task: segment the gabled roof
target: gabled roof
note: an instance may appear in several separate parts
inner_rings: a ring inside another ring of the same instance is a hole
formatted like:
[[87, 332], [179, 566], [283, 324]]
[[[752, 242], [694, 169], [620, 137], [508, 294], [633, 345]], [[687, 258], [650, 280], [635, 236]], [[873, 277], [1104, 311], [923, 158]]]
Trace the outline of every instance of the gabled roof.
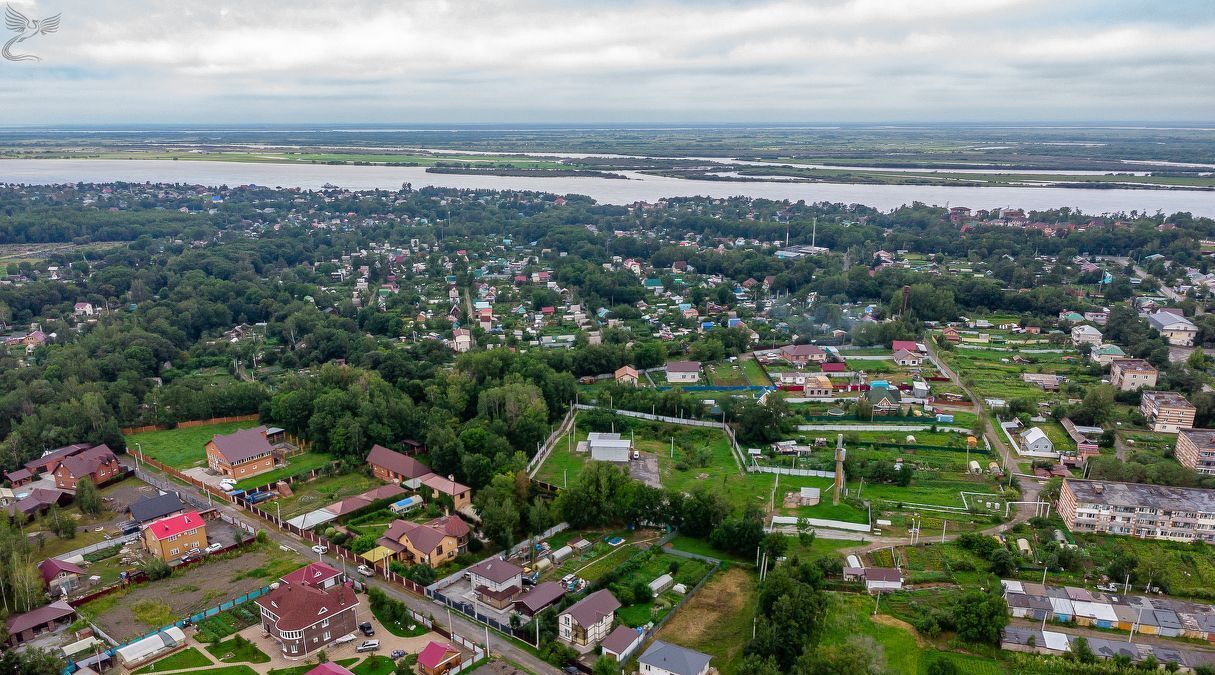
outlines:
[[698, 675], [708, 666], [711, 657], [705, 654], [660, 640], [656, 640], [638, 659], [638, 663], [665, 670], [678, 675]]
[[61, 573], [76, 574], [84, 574], [85, 570], [76, 564], [61, 560], [50, 558], [40, 562], [39, 567], [44, 583], [48, 583]]
[[469, 573], [486, 579], [493, 583], [503, 583], [517, 576], [522, 575], [523, 570], [518, 566], [492, 556], [468, 569]]
[[203, 520], [197, 511], [190, 511], [178, 515], [166, 517], [151, 523], [144, 528], [157, 540], [161, 541], [167, 538], [196, 528], [204, 524]]
[[179, 497], [172, 493], [165, 493], [152, 497], [144, 497], [131, 504], [129, 508], [132, 519], [139, 524], [146, 522], [182, 511], [186, 507]]
[[258, 605], [278, 617], [275, 626], [280, 631], [300, 630], [356, 606], [357, 599], [351, 587], [345, 584], [339, 585], [323, 590], [300, 584], [283, 583], [278, 588], [255, 600]]
[[437, 522], [444, 519], [438, 519], [425, 524], [420, 524], [404, 520], [396, 520], [391, 523], [381, 540], [387, 539], [394, 543], [400, 544], [402, 538], [407, 539], [414, 548], [421, 552], [428, 553], [440, 545], [445, 537], [450, 536], [459, 537], [446, 531], [446, 523], [441, 524]]
[[448, 644], [431, 641], [426, 646], [418, 655], [418, 664], [427, 669], [434, 670], [454, 658], [460, 658], [460, 651]]
[[33, 460], [26, 462], [24, 466], [32, 472], [48, 469], [53, 466], [66, 457], [80, 453], [92, 447], [91, 444], [79, 443], [59, 448]]
[[674, 361], [666, 364], [666, 371], [671, 372], [699, 372], [701, 363], [693, 361]]
[[367, 462], [374, 466], [379, 466], [409, 479], [418, 478], [433, 472], [428, 466], [410, 456], [394, 451], [377, 444], [373, 446], [367, 458]]
[[304, 674], [306, 675], [354, 675], [351, 671], [342, 666], [330, 661], [318, 665]]
[[226, 435], [215, 435], [212, 440], [220, 456], [230, 464], [237, 464], [258, 456], [272, 453], [273, 449], [266, 437], [266, 429], [263, 425], [249, 429], [242, 429]]
[[604, 651], [609, 651], [617, 654], [621, 654], [632, 645], [639, 638], [640, 634], [637, 629], [621, 624], [614, 629], [607, 637], [602, 640], [601, 646]]
[[318, 586], [331, 579], [340, 575], [340, 571], [322, 562], [315, 562], [298, 569], [280, 578], [285, 583], [301, 584], [311, 586]]
[[559, 583], [552, 581], [546, 581], [537, 585], [516, 600], [516, 605], [521, 605], [534, 614], [555, 602], [565, 594], [565, 588]]
[[58, 620], [75, 615], [75, 610], [70, 605], [63, 601], [58, 601], [29, 612], [13, 616], [8, 619], [7, 631], [11, 636], [29, 629], [38, 627], [52, 620]]
[[103, 444], [80, 453], [69, 456], [63, 459], [59, 465], [67, 469], [70, 475], [75, 478], [81, 478], [96, 473], [101, 466], [117, 460], [114, 454], [107, 446]]
[[453, 480], [434, 474], [428, 476], [424, 476], [420, 481], [425, 485], [436, 491], [453, 496], [459, 495], [469, 491], [471, 489]]
[[602, 589], [587, 596], [565, 610], [564, 614], [569, 614], [575, 622], [584, 627], [593, 625], [607, 616], [611, 616], [621, 606], [619, 602], [609, 590]]

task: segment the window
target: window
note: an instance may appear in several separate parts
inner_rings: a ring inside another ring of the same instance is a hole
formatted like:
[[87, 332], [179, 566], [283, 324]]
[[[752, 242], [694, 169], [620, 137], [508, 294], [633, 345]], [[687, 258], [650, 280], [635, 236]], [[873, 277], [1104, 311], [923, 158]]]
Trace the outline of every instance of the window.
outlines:
[[323, 638], [325, 641], [329, 641], [331, 639], [331, 635], [329, 631], [325, 631], [323, 634]]
[[291, 653], [293, 653], [293, 654], [298, 652], [298, 648], [297, 645], [293, 644], [291, 646]]
[[179, 549], [178, 548], [174, 548], [170, 550], [170, 552], [172, 555], [176, 555], [179, 553]]

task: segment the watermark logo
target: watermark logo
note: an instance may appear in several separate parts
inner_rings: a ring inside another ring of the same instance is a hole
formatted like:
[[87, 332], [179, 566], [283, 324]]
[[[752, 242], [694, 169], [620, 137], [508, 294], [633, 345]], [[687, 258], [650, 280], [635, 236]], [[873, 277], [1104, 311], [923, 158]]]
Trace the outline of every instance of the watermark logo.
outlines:
[[31, 54], [19, 54], [13, 53], [12, 48], [38, 35], [44, 35], [55, 32], [59, 29], [61, 13], [41, 20], [32, 20], [6, 4], [5, 21], [6, 28], [19, 34], [7, 41], [0, 50], [0, 54], [6, 59], [12, 61], [40, 61], [41, 57]]

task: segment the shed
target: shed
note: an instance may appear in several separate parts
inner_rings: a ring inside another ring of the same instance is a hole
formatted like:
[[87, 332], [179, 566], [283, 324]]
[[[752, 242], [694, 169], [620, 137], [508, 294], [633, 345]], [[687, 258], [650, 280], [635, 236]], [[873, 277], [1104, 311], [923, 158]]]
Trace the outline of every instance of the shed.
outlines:
[[554, 564], [559, 564], [571, 556], [574, 550], [568, 545], [560, 548], [552, 552], [551, 557]]
[[652, 593], [656, 596], [669, 589], [674, 583], [673, 577], [669, 574], [663, 574], [648, 584]]
[[173, 649], [184, 644], [186, 640], [184, 632], [179, 627], [173, 626], [165, 630], [121, 648], [116, 651], [121, 663], [125, 665], [141, 662], [159, 653]]

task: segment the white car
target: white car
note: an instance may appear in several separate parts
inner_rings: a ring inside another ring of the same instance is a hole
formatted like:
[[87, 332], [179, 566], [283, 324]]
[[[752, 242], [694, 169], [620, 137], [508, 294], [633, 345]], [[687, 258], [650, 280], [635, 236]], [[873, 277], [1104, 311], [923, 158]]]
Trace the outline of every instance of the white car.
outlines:
[[380, 644], [378, 640], [366, 640], [359, 645], [356, 649], [356, 652], [366, 652], [375, 651], [379, 649]]
[[365, 565], [359, 565], [357, 569], [358, 573], [364, 576], [372, 576], [375, 572], [370, 568]]
[[640, 455], [639, 451], [635, 450], [634, 449], [632, 456], [634, 460], [638, 460], [640, 459]]
[[312, 551], [319, 554], [323, 554], [327, 552], [327, 547], [323, 545], [319, 544], [311, 548]]
[[222, 544], [216, 542], [207, 546], [205, 550], [208, 553], [212, 553], [222, 548]]

